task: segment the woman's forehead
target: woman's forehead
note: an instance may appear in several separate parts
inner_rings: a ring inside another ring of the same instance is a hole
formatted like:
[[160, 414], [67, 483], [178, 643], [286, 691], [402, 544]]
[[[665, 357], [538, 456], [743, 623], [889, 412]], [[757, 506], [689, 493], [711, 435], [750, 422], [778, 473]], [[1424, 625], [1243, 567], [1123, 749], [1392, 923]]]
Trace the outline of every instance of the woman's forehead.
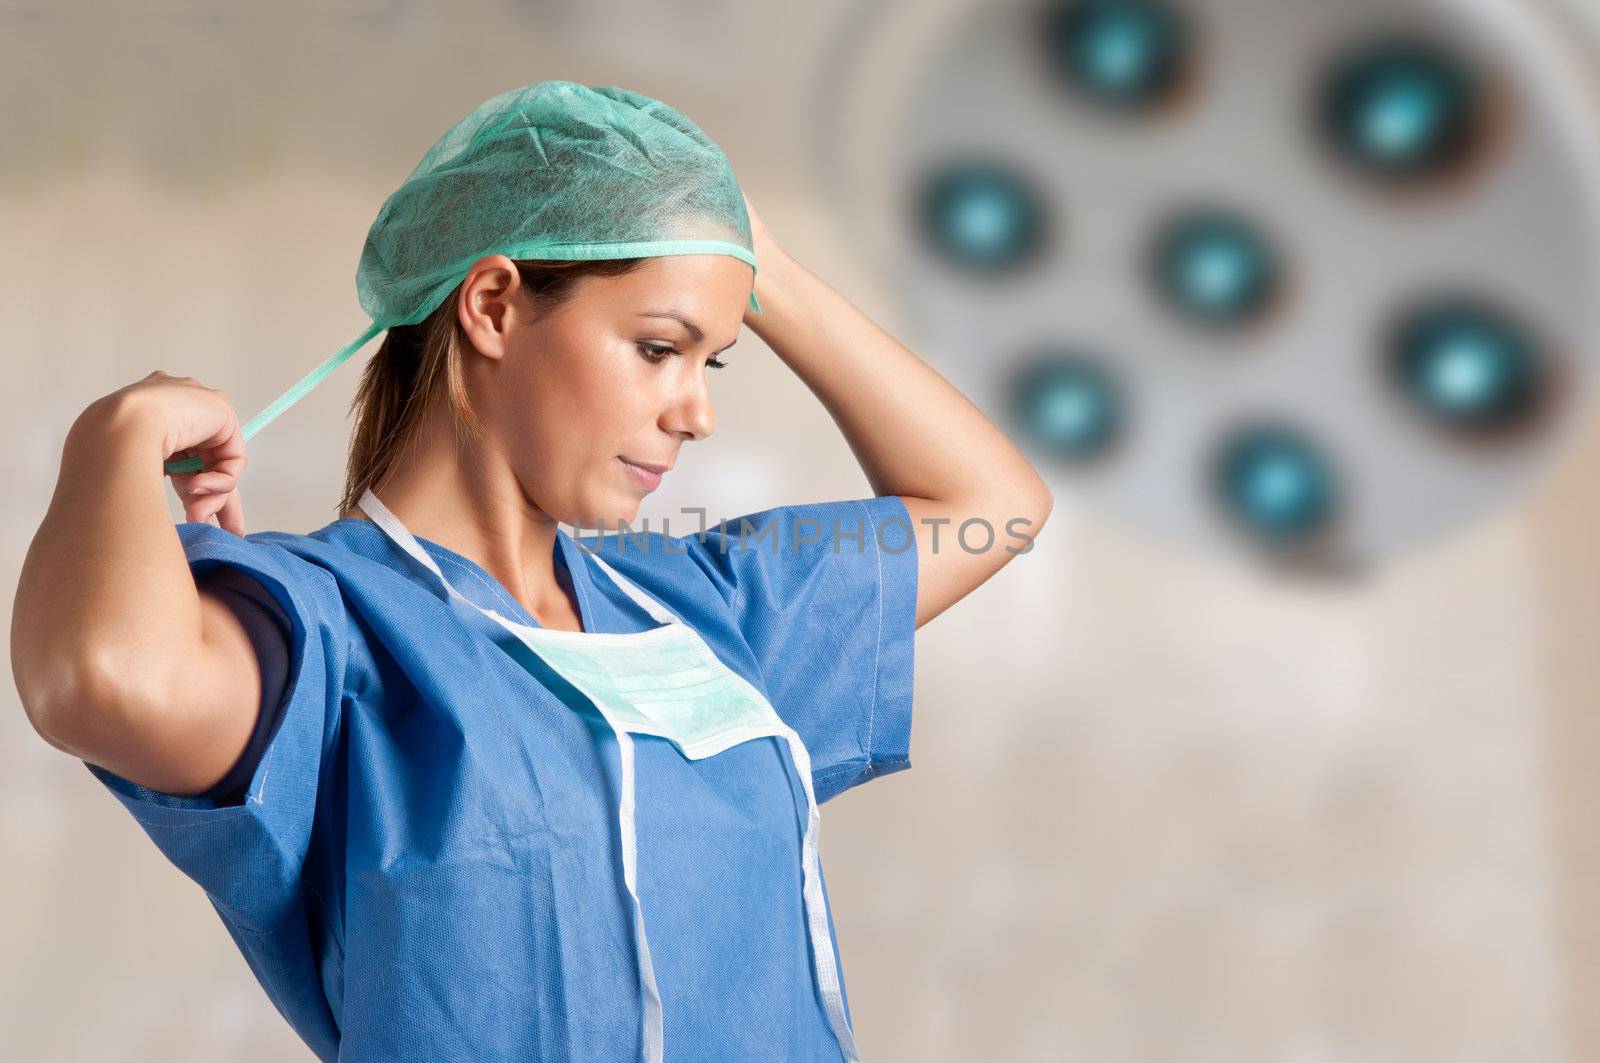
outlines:
[[736, 330], [741, 323], [752, 278], [751, 266], [728, 255], [686, 255], [655, 257], [631, 272], [610, 278], [595, 278], [610, 282], [593, 288], [611, 307], [633, 315], [661, 316], [680, 320], [698, 340], [707, 336], [715, 338]]

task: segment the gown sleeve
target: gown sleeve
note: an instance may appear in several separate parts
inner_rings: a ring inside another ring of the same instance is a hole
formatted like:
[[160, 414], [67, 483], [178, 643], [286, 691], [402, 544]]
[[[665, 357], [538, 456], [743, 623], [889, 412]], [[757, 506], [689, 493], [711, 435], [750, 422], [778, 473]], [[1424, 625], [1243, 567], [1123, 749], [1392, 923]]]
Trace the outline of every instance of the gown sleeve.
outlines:
[[281, 722], [289, 658], [289, 642], [294, 626], [269, 591], [252, 577], [234, 566], [218, 566], [195, 576], [197, 583], [217, 596], [237, 617], [249, 638], [258, 660], [262, 683], [262, 700], [251, 735], [238, 759], [225, 776], [206, 794], [218, 807], [243, 803], [248, 786], [272, 736]]
[[[206, 794], [186, 796], [155, 791], [86, 761], [85, 767], [120, 800], [164, 854], [203, 889], [231, 931], [267, 935], [303, 911], [302, 875], [310, 851], [314, 816], [328, 783], [330, 756], [338, 731], [349, 622], [333, 574], [272, 541], [272, 531], [242, 538], [214, 525], [190, 521], [176, 528], [196, 579], [228, 585], [245, 595], [267, 593], [273, 606], [255, 605], [256, 618], [271, 621], [272, 629], [246, 623], [254, 641], [287, 655], [279, 693], [259, 716], [256, 732], [238, 767], [243, 786], [230, 786], [231, 779]], [[264, 686], [271, 686], [272, 660], [264, 659]]]
[[722, 592], [762, 674], [774, 709], [797, 732], [809, 752], [816, 800], [820, 803], [873, 778], [909, 768], [918, 560], [912, 520], [898, 495], [781, 507], [726, 520], [704, 532], [681, 537], [682, 546]]

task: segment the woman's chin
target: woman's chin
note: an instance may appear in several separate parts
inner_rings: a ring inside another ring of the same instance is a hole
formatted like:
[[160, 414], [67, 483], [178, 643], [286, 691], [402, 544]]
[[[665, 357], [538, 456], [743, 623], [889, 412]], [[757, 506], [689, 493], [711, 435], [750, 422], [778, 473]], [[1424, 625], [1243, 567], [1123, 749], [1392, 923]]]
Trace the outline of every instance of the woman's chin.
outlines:
[[579, 520], [568, 521], [567, 523], [586, 528], [612, 530], [625, 523], [631, 527], [637, 522], [640, 506], [638, 498], [632, 500], [600, 507], [594, 507]]

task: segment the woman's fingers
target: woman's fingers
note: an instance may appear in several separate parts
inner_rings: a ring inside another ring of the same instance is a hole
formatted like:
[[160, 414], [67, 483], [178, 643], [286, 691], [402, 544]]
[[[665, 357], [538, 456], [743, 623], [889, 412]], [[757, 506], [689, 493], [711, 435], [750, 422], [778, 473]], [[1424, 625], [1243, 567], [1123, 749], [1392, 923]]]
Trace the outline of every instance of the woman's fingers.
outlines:
[[241, 497], [237, 491], [232, 491], [227, 494], [217, 514], [219, 525], [224, 529], [240, 537], [245, 536]]
[[194, 452], [203, 460], [203, 471], [185, 474], [173, 474], [175, 478], [181, 475], [191, 476], [198, 480], [213, 474], [223, 474], [236, 480], [242, 476], [247, 462], [245, 446], [242, 436], [235, 425], [225, 440], [214, 446], [194, 448]]
[[[204, 467], [200, 472], [169, 474], [175, 491], [183, 504], [189, 521], [204, 521], [220, 513], [231, 495], [235, 495], [247, 462], [244, 443], [236, 424], [231, 424], [218, 437], [222, 441], [213, 445], [191, 448], [187, 453], [200, 457]], [[229, 517], [236, 524], [242, 528], [242, 509], [236, 500]]]
[[225, 494], [234, 490], [238, 482], [238, 476], [218, 470], [207, 470], [199, 473], [189, 474], [188, 482], [178, 488], [181, 495], [190, 496], [208, 494]]
[[246, 465], [246, 453], [243, 438], [236, 430], [230, 438], [204, 455], [206, 471], [226, 473], [236, 478], [242, 475]]
[[226, 460], [242, 459], [245, 453], [245, 443], [241, 428], [231, 407], [221, 392], [209, 388], [205, 390], [213, 393], [226, 410], [226, 417], [211, 436], [193, 445], [192, 449], [204, 458], [207, 468], [221, 467]]
[[218, 516], [220, 526], [229, 527], [228, 521], [237, 526], [242, 526], [242, 504], [237, 490], [192, 494], [185, 498], [184, 505], [187, 522], [206, 522]]
[[[242, 475], [246, 462], [246, 446], [242, 430], [231, 407], [222, 393], [192, 381], [194, 389], [206, 396], [207, 415], [223, 414], [219, 425], [204, 439], [180, 450], [172, 450], [167, 461], [174, 462], [190, 458], [198, 458], [204, 472], [222, 471], [237, 477]], [[196, 475], [196, 472], [175, 472], [168, 470], [166, 474], [173, 479], [174, 486], [180, 495], [185, 494], [182, 477]], [[181, 426], [180, 437], [193, 434], [188, 426]]]
[[223, 499], [208, 495], [202, 495], [189, 498], [184, 501], [185, 520], [189, 522], [204, 522], [219, 508]]

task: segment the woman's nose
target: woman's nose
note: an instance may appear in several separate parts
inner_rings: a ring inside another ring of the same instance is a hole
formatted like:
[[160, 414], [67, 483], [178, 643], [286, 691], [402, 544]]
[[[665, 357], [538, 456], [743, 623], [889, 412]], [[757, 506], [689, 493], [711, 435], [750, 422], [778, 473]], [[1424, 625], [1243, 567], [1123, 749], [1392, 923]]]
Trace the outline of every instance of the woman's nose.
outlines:
[[716, 421], [711, 399], [706, 384], [704, 371], [696, 374], [689, 374], [690, 378], [666, 415], [666, 428], [670, 431], [683, 434], [694, 440], [704, 439], [715, 431]]

